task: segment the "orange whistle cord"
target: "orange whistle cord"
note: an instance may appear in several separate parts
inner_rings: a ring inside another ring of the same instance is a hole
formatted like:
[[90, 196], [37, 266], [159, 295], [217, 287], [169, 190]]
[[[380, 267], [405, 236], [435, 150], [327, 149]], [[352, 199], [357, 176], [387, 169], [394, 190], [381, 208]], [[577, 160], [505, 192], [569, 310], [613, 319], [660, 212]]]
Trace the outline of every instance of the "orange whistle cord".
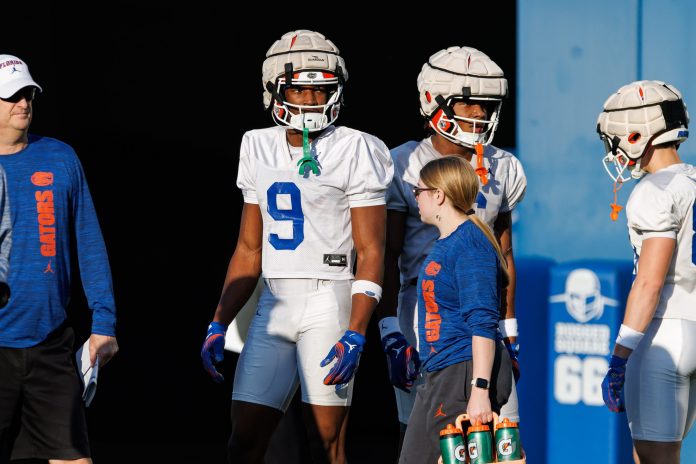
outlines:
[[483, 155], [484, 149], [482, 144], [480, 143], [475, 145], [476, 156], [477, 162], [477, 168], [474, 170], [479, 177], [481, 181], [482, 185], [486, 185], [488, 182], [487, 173], [487, 169], [483, 165]]
[[618, 192], [624, 183], [619, 181], [615, 181], [613, 189], [614, 199], [613, 203], [611, 205], [612, 211], [610, 214], [612, 221], [616, 221], [618, 218], [620, 212], [623, 208], [623, 206], [617, 204]]

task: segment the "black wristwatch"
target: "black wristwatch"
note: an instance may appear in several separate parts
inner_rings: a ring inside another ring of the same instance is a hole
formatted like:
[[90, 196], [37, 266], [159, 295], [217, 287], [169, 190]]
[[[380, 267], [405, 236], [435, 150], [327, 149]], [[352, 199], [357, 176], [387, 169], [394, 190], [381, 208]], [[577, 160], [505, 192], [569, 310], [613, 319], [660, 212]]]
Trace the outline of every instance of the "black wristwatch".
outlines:
[[489, 387], [489, 381], [485, 379], [481, 378], [476, 378], [471, 381], [471, 385], [482, 389], [488, 389]]

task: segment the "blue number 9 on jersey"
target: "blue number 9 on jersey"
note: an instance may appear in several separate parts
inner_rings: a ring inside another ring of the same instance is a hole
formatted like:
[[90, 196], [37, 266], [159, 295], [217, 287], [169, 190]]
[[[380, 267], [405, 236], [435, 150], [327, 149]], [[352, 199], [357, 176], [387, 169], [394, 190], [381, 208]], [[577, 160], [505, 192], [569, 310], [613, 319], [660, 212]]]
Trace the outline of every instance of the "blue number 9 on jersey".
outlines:
[[[293, 238], [289, 239], [280, 238], [277, 234], [271, 233], [269, 239], [270, 244], [277, 250], [295, 250], [304, 239], [304, 216], [301, 203], [301, 193], [298, 187], [292, 182], [275, 182], [267, 189], [268, 207], [268, 212], [272, 218], [278, 221], [292, 221]], [[279, 209], [278, 204], [278, 195], [289, 195], [290, 201], [290, 208]]]

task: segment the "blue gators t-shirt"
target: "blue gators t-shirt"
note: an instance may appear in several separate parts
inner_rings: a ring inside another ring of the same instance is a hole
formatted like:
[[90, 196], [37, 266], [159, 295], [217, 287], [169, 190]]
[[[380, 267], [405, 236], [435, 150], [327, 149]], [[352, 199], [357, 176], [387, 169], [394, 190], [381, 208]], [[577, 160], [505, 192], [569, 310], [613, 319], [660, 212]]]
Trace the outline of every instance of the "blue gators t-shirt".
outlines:
[[436, 242], [420, 270], [417, 292], [418, 296], [419, 347], [424, 371], [431, 372], [441, 370], [448, 366], [472, 359], [472, 335], [499, 340], [498, 326], [502, 275], [496, 251], [485, 235], [470, 219], [460, 225], [452, 234]]
[[66, 319], [65, 310], [70, 298], [71, 276], [71, 233], [75, 236], [76, 253], [85, 294], [93, 315], [92, 333], [115, 336], [115, 308], [110, 270], [105, 247], [92, 201], [80, 162], [71, 147], [55, 139], [30, 135], [28, 146], [18, 153], [0, 156], [0, 163], [6, 172], [11, 209], [13, 236], [8, 283], [11, 289], [11, 298], [7, 306], [0, 310], [0, 346], [18, 348], [34, 346], [42, 341]]

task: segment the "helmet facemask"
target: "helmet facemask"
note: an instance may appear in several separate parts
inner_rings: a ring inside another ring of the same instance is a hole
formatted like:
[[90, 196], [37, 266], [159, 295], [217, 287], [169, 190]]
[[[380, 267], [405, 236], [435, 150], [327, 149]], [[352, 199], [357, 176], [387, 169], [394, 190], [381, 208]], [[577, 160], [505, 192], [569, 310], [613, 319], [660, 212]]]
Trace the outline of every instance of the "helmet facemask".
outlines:
[[[434, 98], [438, 104], [438, 108], [429, 119], [429, 126], [438, 133], [453, 143], [473, 149], [478, 143], [485, 146], [491, 143], [498, 126], [500, 112], [502, 105], [502, 100], [497, 98], [465, 96], [460, 95], [450, 96], [446, 99], [439, 95]], [[457, 102], [463, 102], [469, 104], [480, 104], [485, 110], [486, 114], [485, 119], [477, 119], [456, 115], [453, 108]], [[471, 132], [462, 129], [457, 121], [461, 121], [471, 124], [472, 128]]]
[[[273, 105], [272, 115], [277, 124], [289, 126], [300, 131], [306, 128], [311, 132], [319, 131], [324, 129], [335, 122], [338, 116], [342, 102], [343, 88], [342, 78], [334, 74], [319, 70], [305, 70], [298, 72], [290, 72], [290, 84], [288, 85], [287, 75], [283, 75], [278, 78], [275, 85], [268, 89], [273, 96]], [[285, 98], [285, 91], [290, 86], [326, 86], [328, 98], [326, 104], [316, 105], [301, 105], [288, 102]]]
[[619, 146], [620, 139], [617, 136], [611, 137], [609, 135], [600, 133], [600, 137], [604, 144], [606, 154], [602, 160], [604, 167], [608, 174], [615, 182], [622, 183], [635, 179], [639, 179], [646, 173], [640, 167], [642, 155], [638, 159], [633, 159], [622, 149]]

